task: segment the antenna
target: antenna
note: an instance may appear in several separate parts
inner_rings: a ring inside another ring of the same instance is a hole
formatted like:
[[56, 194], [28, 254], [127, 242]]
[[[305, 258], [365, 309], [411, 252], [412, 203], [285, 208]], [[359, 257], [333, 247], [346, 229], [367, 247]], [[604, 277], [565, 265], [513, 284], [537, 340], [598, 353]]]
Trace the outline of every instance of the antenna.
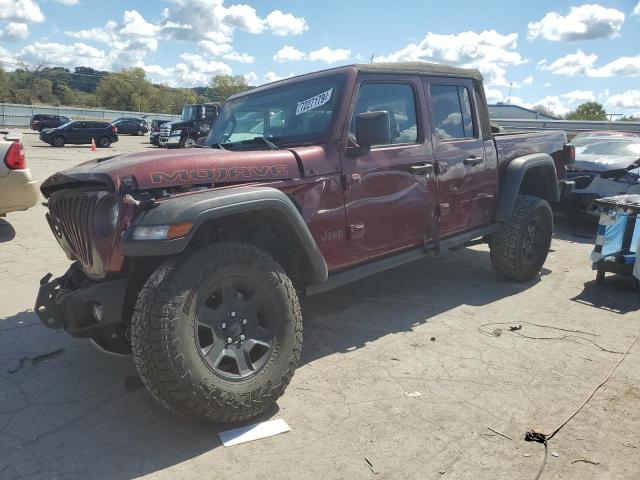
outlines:
[[372, 64], [374, 63], [375, 53], [374, 54], [373, 52], [369, 58], [369, 63]]
[[513, 81], [510, 82], [509, 92], [508, 96], [507, 103], [510, 104], [510, 99], [513, 83]]

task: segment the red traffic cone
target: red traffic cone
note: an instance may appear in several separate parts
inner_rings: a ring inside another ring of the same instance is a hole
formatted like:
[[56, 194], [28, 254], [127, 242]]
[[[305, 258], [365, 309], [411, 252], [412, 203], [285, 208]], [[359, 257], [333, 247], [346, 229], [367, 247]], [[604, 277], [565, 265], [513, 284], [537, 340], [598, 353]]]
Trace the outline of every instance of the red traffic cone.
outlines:
[[91, 151], [96, 151], [96, 145], [95, 140], [96, 139], [92, 138], [91, 143]]

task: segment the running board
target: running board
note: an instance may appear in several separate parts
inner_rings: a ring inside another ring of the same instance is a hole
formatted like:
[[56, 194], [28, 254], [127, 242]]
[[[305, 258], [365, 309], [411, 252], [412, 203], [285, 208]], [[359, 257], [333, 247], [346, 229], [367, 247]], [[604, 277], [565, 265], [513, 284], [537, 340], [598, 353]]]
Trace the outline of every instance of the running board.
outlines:
[[[313, 295], [334, 289], [363, 278], [433, 255], [435, 251], [434, 245], [430, 244], [423, 248], [414, 249], [363, 264], [334, 274], [330, 274], [327, 281], [308, 286], [306, 290], [307, 295]], [[480, 243], [478, 239], [495, 232], [500, 228], [500, 224], [494, 224], [487, 227], [480, 228], [441, 240], [439, 246], [441, 250], [453, 250]]]

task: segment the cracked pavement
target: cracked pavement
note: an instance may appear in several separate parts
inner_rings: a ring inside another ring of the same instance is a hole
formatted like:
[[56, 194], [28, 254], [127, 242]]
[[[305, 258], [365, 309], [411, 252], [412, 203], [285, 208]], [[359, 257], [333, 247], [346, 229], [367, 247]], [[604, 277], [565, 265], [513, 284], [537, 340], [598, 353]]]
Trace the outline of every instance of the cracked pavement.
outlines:
[[[216, 433], [235, 426], [186, 421], [165, 412], [137, 382], [132, 359], [99, 352], [91, 343], [42, 326], [32, 310], [40, 278], [49, 271], [59, 276], [69, 264], [50, 232], [41, 206], [11, 215], [0, 221], [0, 479], [127, 479], [131, 478], [176, 479], [203, 477], [276, 478], [423, 479], [534, 478], [544, 456], [543, 446], [522, 441], [527, 429], [551, 432], [573, 413], [622, 356], [640, 330], [640, 296], [629, 279], [611, 276], [599, 287], [588, 260], [593, 241], [571, 233], [584, 227], [558, 217], [550, 255], [540, 279], [526, 284], [506, 283], [493, 273], [485, 245], [411, 264], [305, 300], [303, 360], [277, 409], [264, 418], [284, 418], [292, 429], [290, 433], [230, 448], [222, 447]], [[586, 406], [549, 444], [550, 455], [542, 479], [640, 479], [640, 369], [640, 345], [636, 345], [609, 381]], [[28, 164], [40, 182], [54, 172], [106, 152], [91, 153], [87, 147], [50, 148], [39, 143], [36, 134], [24, 135]], [[148, 148], [144, 138], [123, 136], [109, 154]], [[487, 426], [513, 439], [493, 433]]]

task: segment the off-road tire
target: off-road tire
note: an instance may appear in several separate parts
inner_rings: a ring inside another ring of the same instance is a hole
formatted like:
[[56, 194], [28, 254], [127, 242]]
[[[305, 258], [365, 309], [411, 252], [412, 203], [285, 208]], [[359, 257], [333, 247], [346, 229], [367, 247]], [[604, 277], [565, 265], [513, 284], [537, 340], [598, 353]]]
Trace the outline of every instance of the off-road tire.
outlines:
[[55, 147], [60, 148], [64, 147], [66, 142], [63, 136], [58, 135], [53, 138], [51, 142], [51, 145]]
[[[511, 217], [508, 221], [504, 223], [499, 231], [491, 236], [489, 243], [492, 264], [497, 273], [511, 280], [520, 281], [529, 281], [538, 275], [546, 259], [550, 247], [553, 229], [553, 217], [550, 205], [547, 201], [537, 197], [525, 195], [519, 195], [516, 200]], [[536, 234], [534, 253], [525, 253], [528, 242], [528, 235], [531, 228], [539, 228]]]
[[100, 148], [108, 148], [111, 144], [111, 140], [107, 137], [101, 137], [98, 139], [97, 146]]
[[[302, 317], [299, 301], [293, 284], [279, 264], [270, 255], [255, 247], [244, 243], [227, 242], [210, 245], [192, 253], [169, 258], [152, 273], [139, 294], [134, 310], [131, 326], [132, 353], [140, 377], [151, 394], [170, 411], [187, 418], [202, 418], [220, 422], [237, 422], [257, 416], [269, 409], [283, 393], [293, 375], [300, 356], [302, 341]], [[208, 285], [214, 285], [223, 278], [236, 275], [246, 276], [260, 286], [269, 300], [269, 307], [277, 319], [272, 351], [263, 367], [250, 377], [236, 381], [219, 376], [203, 359], [194, 332], [199, 306]]]

